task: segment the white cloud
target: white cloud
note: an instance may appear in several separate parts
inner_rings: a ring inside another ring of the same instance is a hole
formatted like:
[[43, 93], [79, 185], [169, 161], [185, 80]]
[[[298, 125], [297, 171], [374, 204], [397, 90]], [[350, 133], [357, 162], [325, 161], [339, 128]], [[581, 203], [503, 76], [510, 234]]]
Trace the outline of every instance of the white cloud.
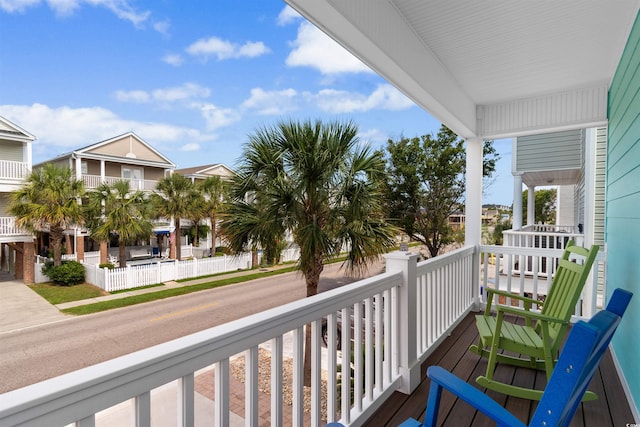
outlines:
[[190, 101], [196, 99], [208, 98], [211, 93], [209, 88], [193, 83], [188, 82], [178, 86], [156, 89], [150, 92], [142, 90], [136, 90], [128, 91], [120, 90], [116, 91], [114, 95], [116, 99], [123, 102], [144, 103], [154, 102], [163, 103], [173, 103], [183, 101]]
[[187, 82], [180, 86], [158, 89], [152, 91], [152, 96], [154, 100], [162, 102], [172, 102], [209, 97], [211, 93], [210, 89], [194, 83]]
[[151, 98], [148, 92], [140, 90], [127, 91], [119, 90], [115, 92], [115, 98], [119, 101], [125, 102], [140, 103], [145, 103], [150, 102]]
[[187, 152], [199, 151], [200, 149], [200, 145], [197, 143], [187, 143], [180, 148], [180, 151]]
[[[148, 11], [138, 11], [125, 0], [46, 0], [47, 5], [59, 16], [68, 16], [74, 13], [78, 9], [85, 4], [92, 6], [104, 7], [113, 13], [119, 18], [131, 22], [134, 26], [139, 27], [148, 19], [151, 13]], [[39, 0], [0, 0], [0, 7], [3, 11], [11, 13], [18, 12], [23, 12], [28, 8], [40, 5], [42, 2]]]
[[317, 103], [319, 108], [324, 111], [339, 113], [364, 112], [375, 109], [396, 111], [406, 109], [414, 106], [413, 102], [392, 86], [387, 84], [379, 85], [370, 95], [364, 95], [359, 93], [329, 89], [321, 90], [317, 95]]
[[323, 74], [352, 73], [359, 73], [363, 72], [368, 73], [372, 72], [368, 67], [332, 39], [308, 22], [302, 22], [298, 29], [297, 39], [292, 43], [293, 48], [286, 60], [286, 64], [293, 67], [298, 66], [305, 66], [317, 69]]
[[269, 48], [262, 42], [247, 42], [241, 45], [215, 37], [198, 40], [186, 48], [186, 52], [191, 55], [199, 58], [205, 61], [211, 57], [215, 57], [219, 60], [247, 57], [253, 58], [270, 52]]
[[182, 56], [178, 54], [166, 54], [162, 59], [162, 61], [170, 65], [175, 66], [179, 66], [183, 64], [184, 60]]
[[153, 24], [153, 26], [154, 30], [167, 37], [171, 34], [169, 32], [170, 24], [169, 20], [163, 20], [165, 21], [160, 21]]
[[38, 138], [33, 145], [35, 153], [41, 153], [45, 160], [73, 149], [98, 142], [127, 132], [132, 131], [154, 146], [182, 143], [186, 141], [196, 142], [211, 140], [216, 136], [203, 133], [198, 129], [176, 126], [168, 124], [155, 122], [141, 122], [123, 119], [110, 110], [99, 107], [76, 108], [66, 107], [54, 108], [41, 104], [31, 105], [0, 105], [0, 114], [27, 130]]
[[266, 91], [260, 88], [252, 88], [250, 97], [241, 104], [244, 109], [250, 109], [255, 111], [259, 114], [266, 115], [277, 115], [297, 110], [298, 108], [297, 102], [298, 94], [293, 88], [277, 91]]
[[302, 17], [299, 13], [289, 6], [287, 4], [279, 14], [277, 20], [277, 25], [284, 26], [296, 21], [302, 19]]
[[22, 13], [27, 9], [34, 6], [39, 4], [41, 0], [0, 0], [0, 9], [8, 13]]
[[202, 115], [206, 121], [208, 130], [215, 130], [237, 122], [241, 119], [241, 115], [238, 111], [231, 109], [220, 108], [212, 104], [203, 104], [197, 106], [200, 110]]

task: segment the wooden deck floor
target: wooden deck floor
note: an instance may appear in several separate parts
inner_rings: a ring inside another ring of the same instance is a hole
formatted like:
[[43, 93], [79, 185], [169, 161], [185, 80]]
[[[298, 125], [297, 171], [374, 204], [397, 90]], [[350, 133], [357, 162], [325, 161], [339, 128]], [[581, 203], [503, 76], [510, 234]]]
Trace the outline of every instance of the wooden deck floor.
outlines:
[[[438, 365], [454, 373], [471, 384], [475, 384], [475, 378], [485, 373], [486, 361], [468, 351], [469, 345], [477, 341], [477, 332], [472, 314], [469, 314], [445, 341], [425, 362], [422, 367], [422, 381], [418, 388], [409, 396], [396, 391], [365, 424], [365, 426], [395, 426], [410, 417], [423, 420], [430, 381], [425, 376], [427, 366]], [[574, 427], [595, 427], [622, 426], [633, 422], [633, 417], [615, 369], [611, 355], [607, 352], [589, 388], [599, 396], [597, 400], [581, 404], [571, 424]], [[447, 426], [489, 426], [496, 425], [492, 421], [446, 392], [442, 396], [438, 425]], [[495, 373], [495, 378], [500, 381], [527, 387], [543, 388], [546, 383], [544, 372], [504, 365], [499, 365]], [[534, 411], [537, 403], [513, 397], [508, 397], [492, 391], [486, 393], [527, 424]]]

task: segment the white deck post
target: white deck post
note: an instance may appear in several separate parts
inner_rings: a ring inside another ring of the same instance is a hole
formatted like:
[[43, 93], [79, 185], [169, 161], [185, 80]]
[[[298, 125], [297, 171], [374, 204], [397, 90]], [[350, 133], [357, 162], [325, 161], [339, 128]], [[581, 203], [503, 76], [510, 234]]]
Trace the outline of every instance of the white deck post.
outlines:
[[[479, 138], [468, 138], [466, 141], [466, 197], [465, 214], [466, 218], [465, 227], [465, 245], [469, 245], [476, 246], [476, 251], [481, 242], [482, 226], [482, 201], [483, 179], [483, 141]], [[480, 302], [479, 257], [473, 257], [472, 276], [472, 293], [475, 307], [479, 310]]]
[[398, 353], [399, 370], [402, 377], [402, 385], [399, 391], [409, 394], [420, 384], [420, 363], [417, 357], [417, 316], [417, 303], [416, 299], [417, 281], [417, 262], [418, 254], [397, 251], [385, 255], [387, 272], [402, 271], [403, 279], [403, 285], [399, 288], [398, 297], [398, 326], [399, 340]]
[[513, 193], [513, 197], [512, 228], [514, 231], [522, 229], [523, 223], [523, 214], [522, 191], [522, 186], [523, 182], [521, 173], [513, 176], [514, 180]]

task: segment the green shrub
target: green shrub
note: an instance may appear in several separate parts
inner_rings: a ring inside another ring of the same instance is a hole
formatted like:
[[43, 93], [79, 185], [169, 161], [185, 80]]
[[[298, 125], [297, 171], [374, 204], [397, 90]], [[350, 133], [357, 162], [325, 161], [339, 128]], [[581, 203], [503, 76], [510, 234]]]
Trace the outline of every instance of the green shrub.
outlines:
[[56, 284], [66, 286], [72, 286], [85, 282], [85, 273], [84, 266], [80, 263], [76, 261], [63, 261], [61, 265], [57, 266], [54, 266], [52, 261], [48, 261], [44, 266], [42, 270], [43, 273]]
[[103, 263], [99, 264], [99, 268], [107, 268], [111, 270], [115, 268], [115, 266], [114, 264], [110, 262], [105, 262], [107, 263]]

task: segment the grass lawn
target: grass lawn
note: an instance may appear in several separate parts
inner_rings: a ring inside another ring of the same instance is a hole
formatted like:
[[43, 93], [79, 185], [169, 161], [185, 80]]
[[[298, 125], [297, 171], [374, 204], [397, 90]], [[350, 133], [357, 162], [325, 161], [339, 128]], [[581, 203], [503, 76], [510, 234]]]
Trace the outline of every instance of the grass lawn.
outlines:
[[83, 284], [72, 286], [61, 286], [48, 283], [42, 283], [40, 284], [34, 284], [29, 286], [30, 288], [52, 304], [58, 304], [101, 296], [107, 294], [99, 288], [89, 284]]

